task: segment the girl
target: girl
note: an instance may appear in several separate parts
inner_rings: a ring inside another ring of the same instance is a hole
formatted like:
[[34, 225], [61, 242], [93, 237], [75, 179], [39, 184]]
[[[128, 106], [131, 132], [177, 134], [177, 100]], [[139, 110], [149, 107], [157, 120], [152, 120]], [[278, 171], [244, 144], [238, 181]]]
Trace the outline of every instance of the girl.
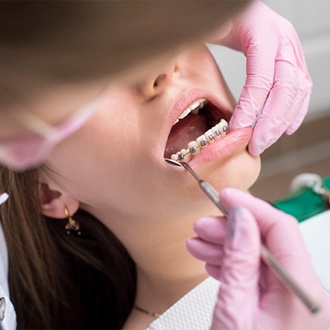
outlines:
[[[188, 42], [202, 36], [248, 4], [246, 0], [233, 3], [211, 1], [208, 5], [195, 3], [187, 5], [179, 3], [155, 5], [149, 2], [141, 3], [135, 8], [131, 2], [89, 4], [67, 2], [29, 4], [5, 2], [1, 4], [0, 17], [2, 32], [0, 37], [2, 60], [0, 127], [0, 162], [17, 170], [29, 168], [41, 162], [55, 145], [79, 129], [96, 109], [97, 102], [85, 107], [86, 103], [100, 93], [108, 82], [108, 78], [134, 79], [146, 71], [145, 66], [132, 70], [133, 65], [150, 62], [149, 57], [160, 54], [168, 56], [169, 45], [172, 50], [184, 41]], [[270, 144], [269, 140], [256, 138], [265, 131], [271, 132], [271, 142], [284, 132], [292, 133], [299, 125], [306, 112], [309, 99], [310, 80], [295, 32], [287, 22], [257, 1], [246, 14], [233, 21], [232, 28], [226, 39], [217, 42], [243, 51], [247, 57], [248, 77], [266, 76], [278, 82], [279, 62], [286, 63], [289, 69], [298, 74], [301, 79], [284, 83], [285, 88], [278, 88], [274, 85], [263, 86], [264, 80], [252, 79], [242, 95], [243, 103], [236, 115], [249, 125], [269, 91], [283, 98], [273, 109], [272, 102], [267, 102], [265, 109], [271, 109], [274, 116], [288, 125], [280, 130], [267, 119], [254, 130], [254, 137], [250, 143], [250, 152], [257, 155]], [[15, 275], [21, 284], [24, 275], [31, 290], [27, 290], [27, 299], [33, 299], [36, 310], [43, 308], [51, 312], [57, 326], [75, 318], [75, 313], [79, 314], [79, 308], [71, 308], [65, 317], [61, 309], [74, 295], [66, 295], [69, 272], [64, 272], [65, 281], [59, 277], [64, 261], [57, 263], [45, 254], [23, 258], [29, 241], [32, 245], [31, 251], [38, 251], [42, 243], [31, 243], [30, 238], [50, 242], [46, 232], [35, 231], [35, 227], [14, 227], [6, 233], [20, 238], [11, 240], [11, 253], [19, 256], [20, 263], [10, 262], [12, 292]], [[35, 218], [35, 178], [33, 170], [30, 176], [19, 178], [26, 183], [16, 185], [16, 176], [4, 173], [4, 183], [0, 192], [9, 185], [11, 191], [17, 191], [17, 208], [11, 205], [19, 217]], [[0, 306], [1, 310], [0, 325], [5, 329], [14, 327], [15, 319], [11, 304], [7, 296], [6, 270], [7, 248], [1, 235], [1, 251], [4, 267], [1, 267]], [[301, 98], [293, 98], [289, 122], [283, 112], [287, 108], [280, 105], [287, 100], [288, 91], [304, 91]], [[246, 51], [256, 36], [261, 38], [263, 46], [270, 43], [276, 47], [253, 48], [252, 53]], [[30, 318], [36, 317], [40, 325], [47, 324], [50, 313], [42, 313], [42, 318], [29, 309], [26, 313]], [[250, 93], [258, 97], [259, 103], [247, 104], [245, 95]], [[34, 285], [45, 287], [44, 300], [33, 291]], [[22, 192], [28, 192], [30, 204], [20, 203]], [[2, 301], [6, 301], [6, 316], [2, 321]], [[268, 25], [272, 38], [265, 37], [264, 31]], [[49, 272], [44, 277], [40, 275], [46, 264]], [[155, 36], [166, 35], [166, 38], [158, 38], [156, 48], [154, 41]], [[55, 243], [51, 254], [60, 253]], [[292, 48], [282, 49], [288, 39]], [[15, 294], [21, 298], [23, 290], [19, 288]], [[24, 324], [25, 320], [20, 311], [20, 324]], [[77, 307], [77, 300], [73, 299], [70, 304]], [[152, 64], [160, 64], [159, 57]], [[95, 259], [84, 261], [95, 264]], [[257, 73], [248, 68], [258, 68]], [[53, 277], [46, 277], [50, 274], [58, 274]], [[156, 16], [158, 25], [153, 24]], [[86, 307], [83, 314], [87, 316]], [[32, 274], [40, 274], [34, 278]], [[290, 58], [289, 62], [282, 59]]]
[[[207, 40], [244, 52], [247, 60], [247, 79], [234, 115], [230, 123], [234, 129], [251, 125], [263, 109], [250, 141], [249, 150], [251, 154], [258, 155], [273, 143], [284, 133], [291, 134], [298, 128], [307, 112], [310, 97], [311, 81], [297, 34], [291, 24], [258, 0], [215, 1], [191, 2], [178, 1], [164, 2], [142, 1], [137, 2], [127, 1], [76, 2], [71, 1], [30, 3], [6, 1], [0, 2], [0, 48], [2, 60], [0, 64], [0, 163], [16, 170], [28, 169], [42, 162], [56, 144], [74, 132], [85, 123], [95, 108], [92, 100], [102, 91], [110, 80], [137, 81], [149, 71], [164, 63], [185, 45]], [[237, 14], [251, 2], [247, 11]]]
[[[1, 210], [1, 216], [9, 247], [10, 281], [12, 298], [16, 307], [19, 327], [76, 327], [146, 329], [155, 319], [208, 277], [203, 263], [193, 258], [186, 250], [185, 240], [193, 235], [193, 224], [198, 218], [219, 212], [204, 196], [188, 173], [165, 162], [163, 157], [185, 157], [201, 176], [212, 183], [219, 190], [227, 186], [247, 191], [257, 178], [260, 170], [259, 156], [251, 156], [246, 149], [253, 130], [249, 127], [227, 132], [227, 125], [236, 104], [206, 46], [201, 46], [181, 54], [160, 71], [154, 73], [140, 83], [110, 85], [100, 97], [97, 109], [90, 119], [80, 130], [58, 145], [43, 167], [19, 175], [2, 168], [1, 183], [11, 197]], [[22, 298], [30, 299], [27, 310]]]
[[[110, 85], [100, 99], [98, 108], [87, 123], [76, 133], [58, 145], [42, 168], [19, 174], [2, 169], [1, 184], [10, 195], [8, 202], [1, 207], [1, 216], [8, 243], [11, 295], [17, 310], [19, 327], [75, 327], [88, 325], [95, 327], [119, 328], [126, 322], [126, 328], [144, 329], [154, 318], [131, 308], [134, 304], [145, 309], [163, 312], [206, 277], [203, 264], [190, 256], [185, 247], [185, 240], [192, 235], [193, 222], [205, 214], [215, 213], [214, 208], [201, 194], [194, 181], [185, 173], [167, 164], [163, 158], [184, 148], [201, 136], [206, 145], [197, 156], [192, 156], [191, 164], [219, 189], [230, 184], [246, 191], [258, 176], [260, 165], [259, 157], [250, 156], [246, 148], [252, 132], [251, 128], [241, 129], [227, 134], [222, 120], [229, 121], [235, 103], [213, 59], [205, 45], [184, 53], [169, 63], [167, 67], [147, 78], [143, 83], [134, 85]], [[100, 220], [90, 219], [80, 226], [81, 235], [66, 235], [65, 222], [54, 220], [66, 218], [66, 212], [75, 219], [78, 208], [85, 218], [85, 212]], [[204, 133], [220, 123], [224, 129], [213, 143]], [[105, 319], [99, 324], [83, 310], [98, 309], [102, 306], [103, 310], [99, 310], [98, 317]], [[35, 239], [25, 233], [31, 225]], [[28, 306], [22, 303], [22, 297], [30, 300]], [[93, 270], [86, 273], [87, 265], [93, 264]], [[40, 217], [39, 211], [51, 219], [45, 220]], [[97, 230], [88, 224], [101, 228], [101, 239]], [[93, 292], [98, 292], [98, 299], [90, 296]], [[101, 279], [95, 280], [93, 272], [99, 275]], [[47, 265], [46, 270], [41, 266], [43, 262]], [[104, 231], [104, 225], [112, 232]], [[83, 302], [81, 309], [78, 300]], [[186, 113], [193, 107], [192, 113]]]

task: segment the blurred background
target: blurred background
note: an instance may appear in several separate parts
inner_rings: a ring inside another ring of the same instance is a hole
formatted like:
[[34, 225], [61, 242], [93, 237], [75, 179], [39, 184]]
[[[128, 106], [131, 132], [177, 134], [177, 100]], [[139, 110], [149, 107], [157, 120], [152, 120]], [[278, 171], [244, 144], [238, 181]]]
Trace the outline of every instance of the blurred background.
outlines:
[[[273, 201], [279, 198], [289, 191], [290, 181], [297, 175], [305, 172], [318, 174], [323, 177], [330, 175], [330, 94], [328, 84], [330, 84], [330, 22], [329, 18], [330, 8], [330, 0], [263, 0], [266, 4], [291, 22], [297, 31], [302, 44], [309, 71], [313, 81], [313, 89], [309, 112], [303, 124], [296, 133], [290, 136], [283, 136], [278, 142], [263, 153], [261, 174], [258, 180], [251, 190], [253, 194], [269, 201]], [[245, 79], [245, 60], [242, 54], [222, 47], [212, 46], [212, 50], [217, 53], [217, 57], [222, 71], [237, 100]]]

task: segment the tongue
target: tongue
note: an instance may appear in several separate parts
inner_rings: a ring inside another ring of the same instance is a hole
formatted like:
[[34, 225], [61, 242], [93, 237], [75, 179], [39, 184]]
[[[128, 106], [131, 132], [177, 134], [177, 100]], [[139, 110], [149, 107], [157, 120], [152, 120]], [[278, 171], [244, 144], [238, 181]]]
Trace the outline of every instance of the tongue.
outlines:
[[186, 149], [189, 142], [194, 140], [201, 135], [208, 129], [206, 117], [199, 115], [190, 114], [182, 120], [181, 120], [175, 125], [173, 127], [170, 133], [165, 150], [164, 157], [169, 158], [173, 154], [174, 154], [182, 149]]

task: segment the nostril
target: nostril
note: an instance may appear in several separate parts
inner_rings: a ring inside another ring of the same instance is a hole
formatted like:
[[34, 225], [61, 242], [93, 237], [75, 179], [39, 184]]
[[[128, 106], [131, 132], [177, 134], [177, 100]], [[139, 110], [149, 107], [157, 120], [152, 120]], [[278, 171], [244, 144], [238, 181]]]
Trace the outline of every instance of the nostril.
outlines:
[[160, 83], [164, 80], [165, 80], [166, 76], [166, 74], [162, 74], [158, 75], [154, 82], [153, 87], [158, 87]]

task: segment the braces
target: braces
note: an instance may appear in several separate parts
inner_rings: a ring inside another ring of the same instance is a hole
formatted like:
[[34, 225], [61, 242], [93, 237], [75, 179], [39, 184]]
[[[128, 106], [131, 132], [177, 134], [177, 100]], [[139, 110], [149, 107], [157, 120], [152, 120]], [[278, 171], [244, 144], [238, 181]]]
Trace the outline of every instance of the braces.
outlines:
[[[213, 134], [209, 134], [207, 137], [210, 142], [209, 143], [205, 140], [201, 140], [198, 145], [188, 148], [186, 153], [182, 153], [183, 150], [171, 155], [171, 159], [181, 162], [185, 160], [183, 159], [188, 155], [194, 156], [194, 155], [198, 149], [205, 147], [206, 145], [212, 143], [215, 139], [215, 135], [214, 137], [214, 133], [218, 138], [219, 137], [228, 130], [228, 124], [226, 121], [225, 124], [220, 130], [219, 126], [216, 130], [215, 129]], [[219, 122], [224, 121], [223, 119]]]

